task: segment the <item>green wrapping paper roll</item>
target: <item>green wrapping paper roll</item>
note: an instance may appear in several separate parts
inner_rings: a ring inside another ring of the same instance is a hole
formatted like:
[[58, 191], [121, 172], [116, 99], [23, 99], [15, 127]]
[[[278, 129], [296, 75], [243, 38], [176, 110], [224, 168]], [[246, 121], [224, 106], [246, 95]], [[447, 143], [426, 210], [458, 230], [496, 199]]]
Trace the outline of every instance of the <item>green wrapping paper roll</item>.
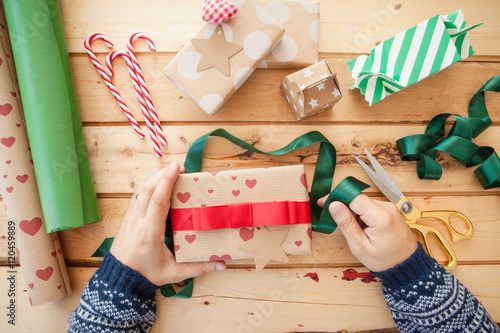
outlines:
[[40, 0], [30, 1], [4, 0], [4, 5], [19, 83], [25, 118], [42, 208], [47, 232], [52, 232], [77, 227], [101, 220], [88, 157], [72, 75], [60, 11], [57, 0]]

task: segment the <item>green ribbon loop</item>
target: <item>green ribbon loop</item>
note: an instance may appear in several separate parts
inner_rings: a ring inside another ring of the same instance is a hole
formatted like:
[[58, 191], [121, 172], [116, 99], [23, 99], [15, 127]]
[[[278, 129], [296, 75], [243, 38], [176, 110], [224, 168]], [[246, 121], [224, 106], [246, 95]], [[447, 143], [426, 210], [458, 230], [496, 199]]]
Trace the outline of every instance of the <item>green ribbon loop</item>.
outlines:
[[[468, 118], [448, 113], [439, 114], [432, 118], [426, 128], [425, 133], [404, 137], [398, 140], [397, 144], [402, 160], [407, 161], [417, 161], [417, 174], [420, 179], [428, 179], [439, 180], [442, 175], [442, 168], [435, 159], [438, 151], [444, 152], [452, 156], [465, 166], [469, 167], [480, 165], [474, 172], [481, 185], [486, 189], [500, 187], [500, 160], [492, 147], [477, 145], [471, 141], [489, 127], [492, 123], [487, 111], [484, 93], [486, 91], [500, 92], [500, 75], [490, 79], [475, 93], [470, 102], [468, 112]], [[451, 116], [455, 117], [455, 121], [448, 135], [445, 138], [445, 129], [446, 121]]]
[[321, 217], [319, 223], [316, 224], [312, 223], [312, 229], [316, 231], [328, 234], [332, 233], [336, 229], [337, 225], [332, 218], [333, 224], [325, 222], [331, 219], [331, 216], [329, 212], [328, 208], [333, 201], [339, 201], [347, 205], [357, 196], [364, 190], [370, 186], [354, 177], [350, 176], [343, 179], [334, 189], [330, 194], [325, 202], [324, 207], [321, 213]]

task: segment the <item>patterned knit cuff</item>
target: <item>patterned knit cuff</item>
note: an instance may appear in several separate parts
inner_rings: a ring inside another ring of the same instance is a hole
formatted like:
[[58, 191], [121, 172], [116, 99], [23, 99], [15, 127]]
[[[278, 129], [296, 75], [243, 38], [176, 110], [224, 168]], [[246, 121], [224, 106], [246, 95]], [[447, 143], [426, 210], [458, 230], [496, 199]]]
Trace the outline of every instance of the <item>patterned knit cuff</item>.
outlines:
[[102, 263], [96, 273], [102, 281], [106, 281], [108, 285], [107, 288], [123, 293], [129, 293], [133, 295], [136, 295], [141, 299], [154, 297], [155, 292], [159, 287], [153, 284], [138, 272], [123, 264], [109, 252], [107, 252]]
[[426, 253], [422, 246], [419, 242], [416, 250], [410, 257], [400, 264], [399, 264], [394, 267], [382, 272], [370, 272], [376, 277], [381, 279], [385, 288], [390, 289], [396, 289], [415, 282], [423, 278], [423, 276], [427, 275], [430, 270], [434, 270], [435, 268], [436, 261]]

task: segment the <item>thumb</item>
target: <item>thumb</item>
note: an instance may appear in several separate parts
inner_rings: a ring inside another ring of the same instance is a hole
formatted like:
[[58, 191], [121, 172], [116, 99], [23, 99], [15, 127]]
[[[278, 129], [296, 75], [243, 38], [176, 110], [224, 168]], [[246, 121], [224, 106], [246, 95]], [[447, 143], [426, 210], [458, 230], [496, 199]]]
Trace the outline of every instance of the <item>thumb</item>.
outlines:
[[187, 263], [183, 263], [177, 264], [177, 269], [178, 271], [176, 275], [179, 277], [179, 282], [188, 278], [195, 277], [207, 274], [216, 271], [221, 271], [226, 269], [226, 263], [223, 261], [215, 261], [213, 262], [203, 262]]
[[338, 201], [335, 201], [330, 204], [329, 209], [330, 213], [332, 217], [339, 227], [344, 235], [352, 251], [354, 247], [358, 248], [361, 244], [366, 236], [363, 231], [352, 212], [347, 206], [342, 203]]

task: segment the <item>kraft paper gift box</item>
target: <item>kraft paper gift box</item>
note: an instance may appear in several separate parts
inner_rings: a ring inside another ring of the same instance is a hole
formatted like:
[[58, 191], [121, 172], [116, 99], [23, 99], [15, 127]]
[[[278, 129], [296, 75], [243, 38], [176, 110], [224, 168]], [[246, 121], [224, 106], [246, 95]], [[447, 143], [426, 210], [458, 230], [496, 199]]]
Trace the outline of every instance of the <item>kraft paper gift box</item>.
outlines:
[[326, 61], [322, 61], [287, 76], [281, 84], [280, 89], [292, 112], [298, 120], [317, 114], [335, 105], [342, 97], [339, 84], [335, 72], [331, 69]]
[[448, 15], [437, 15], [421, 23], [388, 39], [381, 43], [371, 51], [369, 56], [363, 55], [348, 62], [349, 68], [356, 83], [350, 89], [359, 88], [370, 106], [410, 85], [420, 81], [431, 75], [436, 73], [458, 61], [466, 58], [474, 54], [468, 35], [468, 31], [480, 25], [478, 24], [467, 28], [462, 10], [458, 10]]
[[[193, 100], [205, 112], [212, 115], [237, 91], [274, 47], [283, 35], [285, 29], [251, 0], [246, 0], [239, 8], [234, 17], [223, 23], [205, 23], [190, 41], [184, 46], [167, 66], [163, 72], [176, 86]], [[236, 0], [234, 4], [238, 6]]]
[[[283, 256], [306, 254], [311, 252], [311, 235], [310, 212], [307, 185], [303, 165], [295, 166], [193, 173], [179, 175], [174, 188], [171, 203], [171, 217], [176, 258], [177, 262], [187, 262], [251, 258], [255, 256], [239, 248], [244, 244], [254, 240], [255, 228], [266, 229], [273, 233], [285, 230], [286, 236], [283, 241], [268, 250], [282, 252]], [[262, 242], [258, 244], [261, 249], [273, 245]]]
[[284, 35], [268, 56], [260, 64], [258, 68], [266, 69], [287, 68], [302, 68], [308, 66], [317, 62], [318, 57], [319, 27], [319, 17], [320, 3], [315, 1], [293, 1], [271, 0], [256, 0], [256, 3], [282, 26], [285, 30]]

